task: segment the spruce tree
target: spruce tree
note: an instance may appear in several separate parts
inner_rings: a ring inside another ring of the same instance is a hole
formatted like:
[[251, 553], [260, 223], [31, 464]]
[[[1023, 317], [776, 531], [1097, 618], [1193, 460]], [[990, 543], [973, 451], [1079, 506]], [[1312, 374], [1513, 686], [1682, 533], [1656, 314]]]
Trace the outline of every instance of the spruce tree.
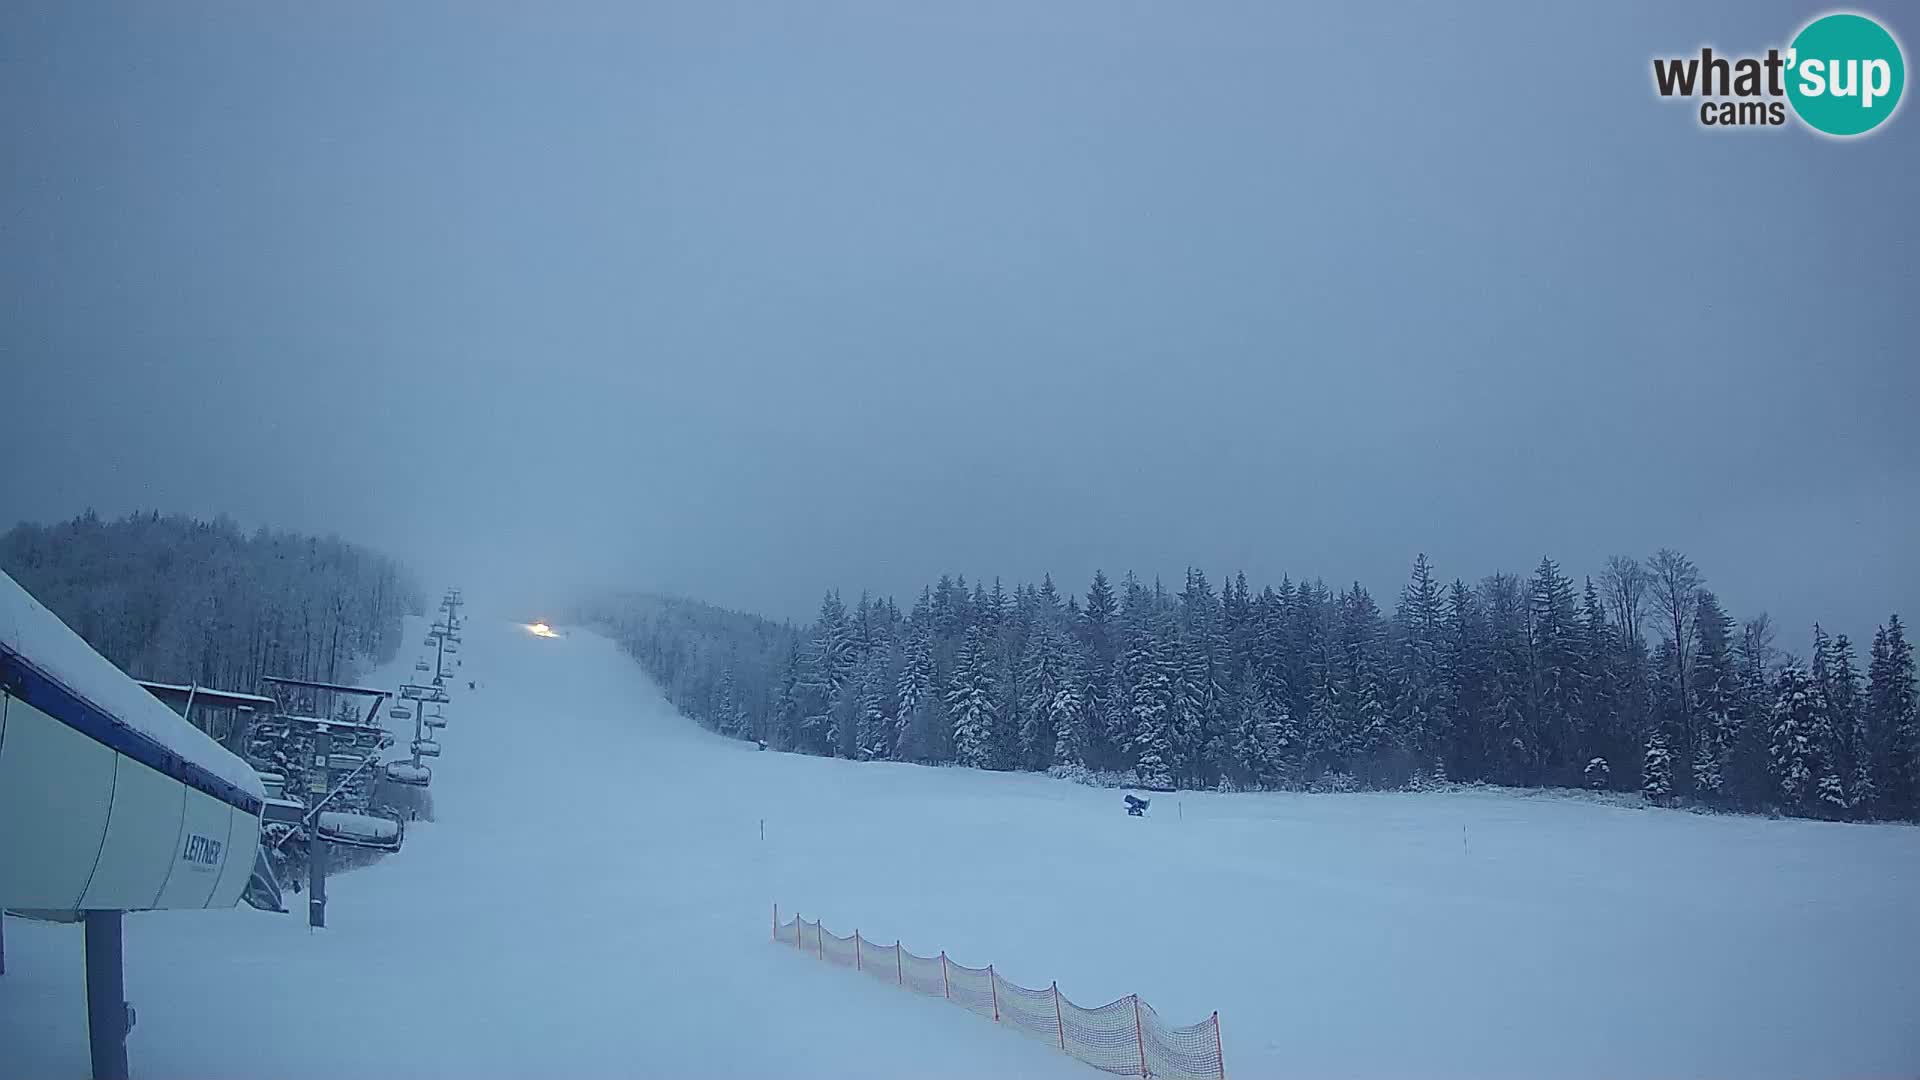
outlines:
[[1076, 630], [1082, 642], [1091, 652], [1095, 663], [1102, 667], [1110, 665], [1115, 655], [1114, 635], [1118, 606], [1114, 591], [1103, 572], [1096, 570], [1088, 590]]
[[802, 663], [798, 691], [801, 709], [800, 740], [802, 748], [814, 753], [833, 755], [843, 750], [841, 719], [849, 713], [850, 690], [856, 659], [853, 630], [845, 607], [837, 593], [829, 592], [825, 597]]
[[1583, 770], [1583, 782], [1586, 787], [1593, 790], [1606, 790], [1610, 785], [1610, 769], [1606, 758], [1597, 756], [1590, 759]]
[[897, 740], [897, 720], [888, 714], [889, 697], [886, 691], [885, 655], [877, 644], [862, 663], [857, 677], [856, 736], [855, 755], [862, 760], [885, 759], [890, 757]]
[[1385, 775], [1403, 774], [1405, 764], [1387, 706], [1383, 656], [1384, 629], [1376, 606], [1367, 591], [1356, 583], [1340, 596], [1336, 618], [1336, 649], [1331, 677], [1336, 707], [1334, 711], [1344, 758], [1342, 769], [1358, 768], [1369, 786]]
[[1174, 680], [1179, 661], [1172, 618], [1153, 618], [1148, 627], [1128, 649], [1126, 659], [1131, 680], [1129, 691], [1129, 753], [1141, 784], [1151, 787], [1171, 787], [1174, 779], [1173, 727], [1177, 708]]
[[1528, 599], [1529, 607], [1530, 727], [1536, 740], [1537, 775], [1533, 783], [1573, 783], [1584, 761], [1576, 761], [1573, 735], [1580, 693], [1579, 636], [1572, 584], [1553, 559], [1543, 556], [1531, 580]]
[[1676, 759], [1672, 784], [1673, 795], [1678, 796], [1691, 787], [1690, 782], [1683, 785], [1683, 781], [1690, 781], [1689, 762], [1676, 751], [1684, 746], [1689, 735], [1685, 719], [1689, 712], [1677, 698], [1681, 684], [1675, 673], [1681, 665], [1680, 652], [1673, 639], [1663, 635], [1651, 662], [1652, 671], [1659, 674], [1650, 681], [1648, 731], [1659, 733], [1670, 757]]
[[1757, 810], [1776, 803], [1769, 753], [1770, 733], [1775, 695], [1771, 620], [1764, 613], [1746, 621], [1741, 630], [1735, 661], [1737, 694], [1735, 700], [1735, 731], [1731, 755], [1732, 764], [1727, 781], [1733, 804], [1744, 809]]
[[771, 744], [778, 750], [789, 750], [797, 748], [802, 715], [801, 686], [803, 663], [798, 636], [790, 638], [785, 662], [783, 666], [769, 734]]
[[1403, 587], [1394, 617], [1398, 630], [1398, 646], [1392, 681], [1397, 689], [1394, 708], [1396, 735], [1418, 761], [1428, 764], [1441, 754], [1446, 724], [1441, 673], [1441, 654], [1444, 631], [1445, 601], [1424, 552], [1417, 555], [1407, 585]]
[[716, 690], [713, 709], [713, 726], [720, 734], [738, 738], [742, 733], [740, 729], [740, 714], [736, 699], [735, 670], [731, 661], [723, 670]]
[[1850, 818], [1873, 814], [1879, 802], [1867, 737], [1867, 724], [1855, 650], [1847, 635], [1841, 634], [1832, 638], [1825, 691], [1832, 743], [1831, 757], [1845, 797], [1841, 807]]
[[945, 698], [952, 727], [956, 761], [963, 766], [975, 768], [991, 768], [995, 765], [996, 749], [993, 740], [996, 698], [990, 668], [987, 639], [982, 628], [977, 626], [968, 631], [956, 660], [951, 684]]
[[1218, 766], [1218, 756], [1222, 742], [1221, 691], [1216, 673], [1225, 649], [1219, 633], [1219, 604], [1203, 572], [1189, 567], [1178, 603], [1178, 613], [1170, 645], [1175, 659], [1172, 674], [1174, 691], [1173, 710], [1169, 727], [1172, 755], [1169, 764], [1179, 780], [1197, 787], [1205, 787]]
[[1650, 735], [1646, 744], [1642, 774], [1642, 791], [1647, 799], [1657, 805], [1666, 805], [1673, 797], [1673, 765], [1666, 735], [1663, 731], [1656, 729]]
[[1720, 606], [1715, 594], [1703, 588], [1698, 591], [1693, 630], [1692, 692], [1695, 739], [1691, 763], [1694, 796], [1712, 805], [1726, 805], [1726, 774], [1731, 767], [1739, 686], [1731, 644], [1733, 623]]
[[1440, 756], [1447, 764], [1447, 773], [1458, 780], [1470, 782], [1485, 779], [1488, 756], [1484, 708], [1487, 652], [1485, 627], [1476, 593], [1457, 578], [1448, 590], [1440, 658], [1441, 698], [1450, 721], [1447, 743]]
[[1816, 622], [1809, 674], [1813, 692], [1811, 743], [1813, 752], [1814, 812], [1823, 817], [1845, 819], [1852, 802], [1849, 785], [1851, 760], [1846, 717], [1841, 703], [1847, 696], [1839, 690], [1836, 663], [1838, 656], [1833, 639]]
[[1308, 672], [1308, 710], [1303, 727], [1303, 753], [1307, 762], [1307, 779], [1314, 779], [1331, 773], [1344, 772], [1349, 766], [1348, 754], [1349, 740], [1342, 720], [1337, 679], [1338, 662], [1335, 644], [1330, 636], [1322, 635], [1315, 645]]
[[1498, 572], [1482, 581], [1481, 594], [1488, 629], [1487, 660], [1487, 725], [1489, 778], [1506, 785], [1527, 786], [1539, 783], [1540, 740], [1530, 721], [1528, 703], [1532, 692], [1527, 622], [1528, 608], [1517, 577]]
[[1620, 658], [1619, 638], [1608, 618], [1597, 588], [1589, 577], [1585, 583], [1578, 633], [1579, 694], [1580, 704], [1576, 725], [1577, 757], [1585, 757], [1589, 764], [1583, 768], [1583, 781], [1593, 787], [1592, 761], [1601, 761], [1604, 778], [1611, 783], [1612, 771], [1607, 762], [1621, 759], [1618, 677]]
[[1873, 773], [1884, 817], [1907, 819], [1920, 818], [1920, 716], [1917, 712], [1914, 657], [1897, 614], [1876, 632], [1870, 660], [1865, 708], [1869, 720]]
[[1812, 680], [1795, 664], [1782, 669], [1775, 683], [1768, 749], [1770, 771], [1774, 784], [1774, 796], [1783, 810], [1789, 813], [1804, 813], [1810, 809], [1816, 795], [1816, 733], [1819, 727], [1817, 692]]
[[895, 738], [895, 756], [905, 759], [938, 760], [943, 756], [930, 722], [935, 673], [931, 647], [931, 603], [925, 594], [908, 621], [908, 629], [901, 646], [904, 652], [896, 685], [897, 719]]
[[1021, 717], [1021, 768], [1044, 770], [1054, 764], [1064, 738], [1070, 750], [1075, 741], [1071, 730], [1079, 715], [1079, 698], [1072, 681], [1073, 672], [1065, 638], [1053, 614], [1046, 614], [1037, 621], [1027, 640], [1020, 671]]

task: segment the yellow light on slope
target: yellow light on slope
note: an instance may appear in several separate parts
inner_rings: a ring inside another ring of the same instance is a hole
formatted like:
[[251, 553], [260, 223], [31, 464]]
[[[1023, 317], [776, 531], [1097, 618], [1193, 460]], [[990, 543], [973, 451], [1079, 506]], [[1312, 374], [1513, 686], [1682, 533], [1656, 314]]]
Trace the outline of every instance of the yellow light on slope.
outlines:
[[529, 631], [537, 636], [550, 638], [558, 636], [549, 625], [543, 622], [537, 622], [528, 626]]

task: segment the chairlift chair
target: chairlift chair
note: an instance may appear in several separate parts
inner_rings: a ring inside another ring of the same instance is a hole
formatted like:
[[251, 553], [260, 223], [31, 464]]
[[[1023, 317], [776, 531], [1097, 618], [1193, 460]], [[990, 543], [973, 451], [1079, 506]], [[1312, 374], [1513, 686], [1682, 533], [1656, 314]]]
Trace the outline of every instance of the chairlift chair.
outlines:
[[414, 787], [426, 787], [430, 785], [431, 771], [427, 766], [405, 761], [389, 763], [385, 769], [385, 779], [392, 784]]
[[446, 718], [436, 715], [426, 717], [423, 722], [426, 727], [430, 729], [444, 729], [447, 725]]
[[404, 837], [404, 825], [400, 820], [374, 815], [340, 811], [323, 811], [315, 817], [314, 830], [318, 838], [337, 845], [392, 852], [400, 850]]
[[424, 672], [430, 670], [431, 667], [426, 660], [418, 660], [414, 666], [415, 672]]
[[441, 753], [440, 745], [437, 741], [427, 740], [417, 740], [412, 743], [412, 751], [422, 757], [438, 757]]
[[396, 704], [389, 709], [389, 714], [392, 718], [402, 720], [412, 719], [413, 713], [410, 707]]

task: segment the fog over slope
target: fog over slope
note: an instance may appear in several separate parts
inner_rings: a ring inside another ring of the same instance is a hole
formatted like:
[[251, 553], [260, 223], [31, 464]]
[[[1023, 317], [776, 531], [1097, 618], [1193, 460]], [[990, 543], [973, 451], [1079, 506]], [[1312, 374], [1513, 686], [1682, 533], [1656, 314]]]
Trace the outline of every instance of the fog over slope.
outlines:
[[350, 537], [468, 580], [515, 583], [529, 604], [580, 580], [667, 588], [779, 616], [807, 616], [828, 586], [908, 595], [943, 572], [1083, 585], [1096, 567], [1179, 581], [1186, 566], [1395, 588], [1418, 550], [1449, 577], [1528, 569], [1545, 553], [1579, 576], [1612, 553], [1688, 552], [1736, 614], [1768, 609], [1797, 644], [1816, 618], [1863, 641], [1889, 611], [1920, 608], [1916, 331], [1914, 121], [1844, 144], [1796, 131], [1711, 133], [1650, 89], [1647, 59], [1710, 41], [1730, 51], [1779, 44], [1810, 12], [1788, 3], [1697, 4], [1593, 19], [1500, 5], [1467, 11], [977, 5], [935, 11], [854, 4], [749, 12], [699, 5], [516, 10], [422, 3], [361, 8], [27, 7], [0, 15], [0, 126], [13, 165], [0, 174], [0, 339], [9, 408], [0, 448], [0, 495], [6, 521], [157, 508]]

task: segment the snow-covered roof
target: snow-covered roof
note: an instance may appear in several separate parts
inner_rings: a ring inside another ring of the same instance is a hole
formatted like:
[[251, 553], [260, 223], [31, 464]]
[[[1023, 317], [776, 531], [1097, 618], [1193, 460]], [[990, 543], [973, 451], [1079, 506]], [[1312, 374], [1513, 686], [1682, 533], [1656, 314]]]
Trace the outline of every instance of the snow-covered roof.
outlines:
[[390, 692], [377, 688], [363, 687], [284, 676], [262, 676], [262, 681], [288, 686], [325, 690], [353, 695], [387, 697]]
[[236, 705], [271, 706], [275, 704], [274, 699], [265, 696], [222, 690], [201, 686], [163, 683], [146, 680], [135, 680], [144, 688], [162, 700], [177, 699], [190, 699], [196, 703], [214, 707], [223, 707]]
[[178, 715], [94, 649], [8, 575], [0, 571], [0, 662], [10, 683], [37, 677], [52, 685], [9, 686], [30, 701], [41, 691], [61, 700], [42, 710], [126, 755], [217, 798], [257, 814], [266, 793], [254, 768]]

